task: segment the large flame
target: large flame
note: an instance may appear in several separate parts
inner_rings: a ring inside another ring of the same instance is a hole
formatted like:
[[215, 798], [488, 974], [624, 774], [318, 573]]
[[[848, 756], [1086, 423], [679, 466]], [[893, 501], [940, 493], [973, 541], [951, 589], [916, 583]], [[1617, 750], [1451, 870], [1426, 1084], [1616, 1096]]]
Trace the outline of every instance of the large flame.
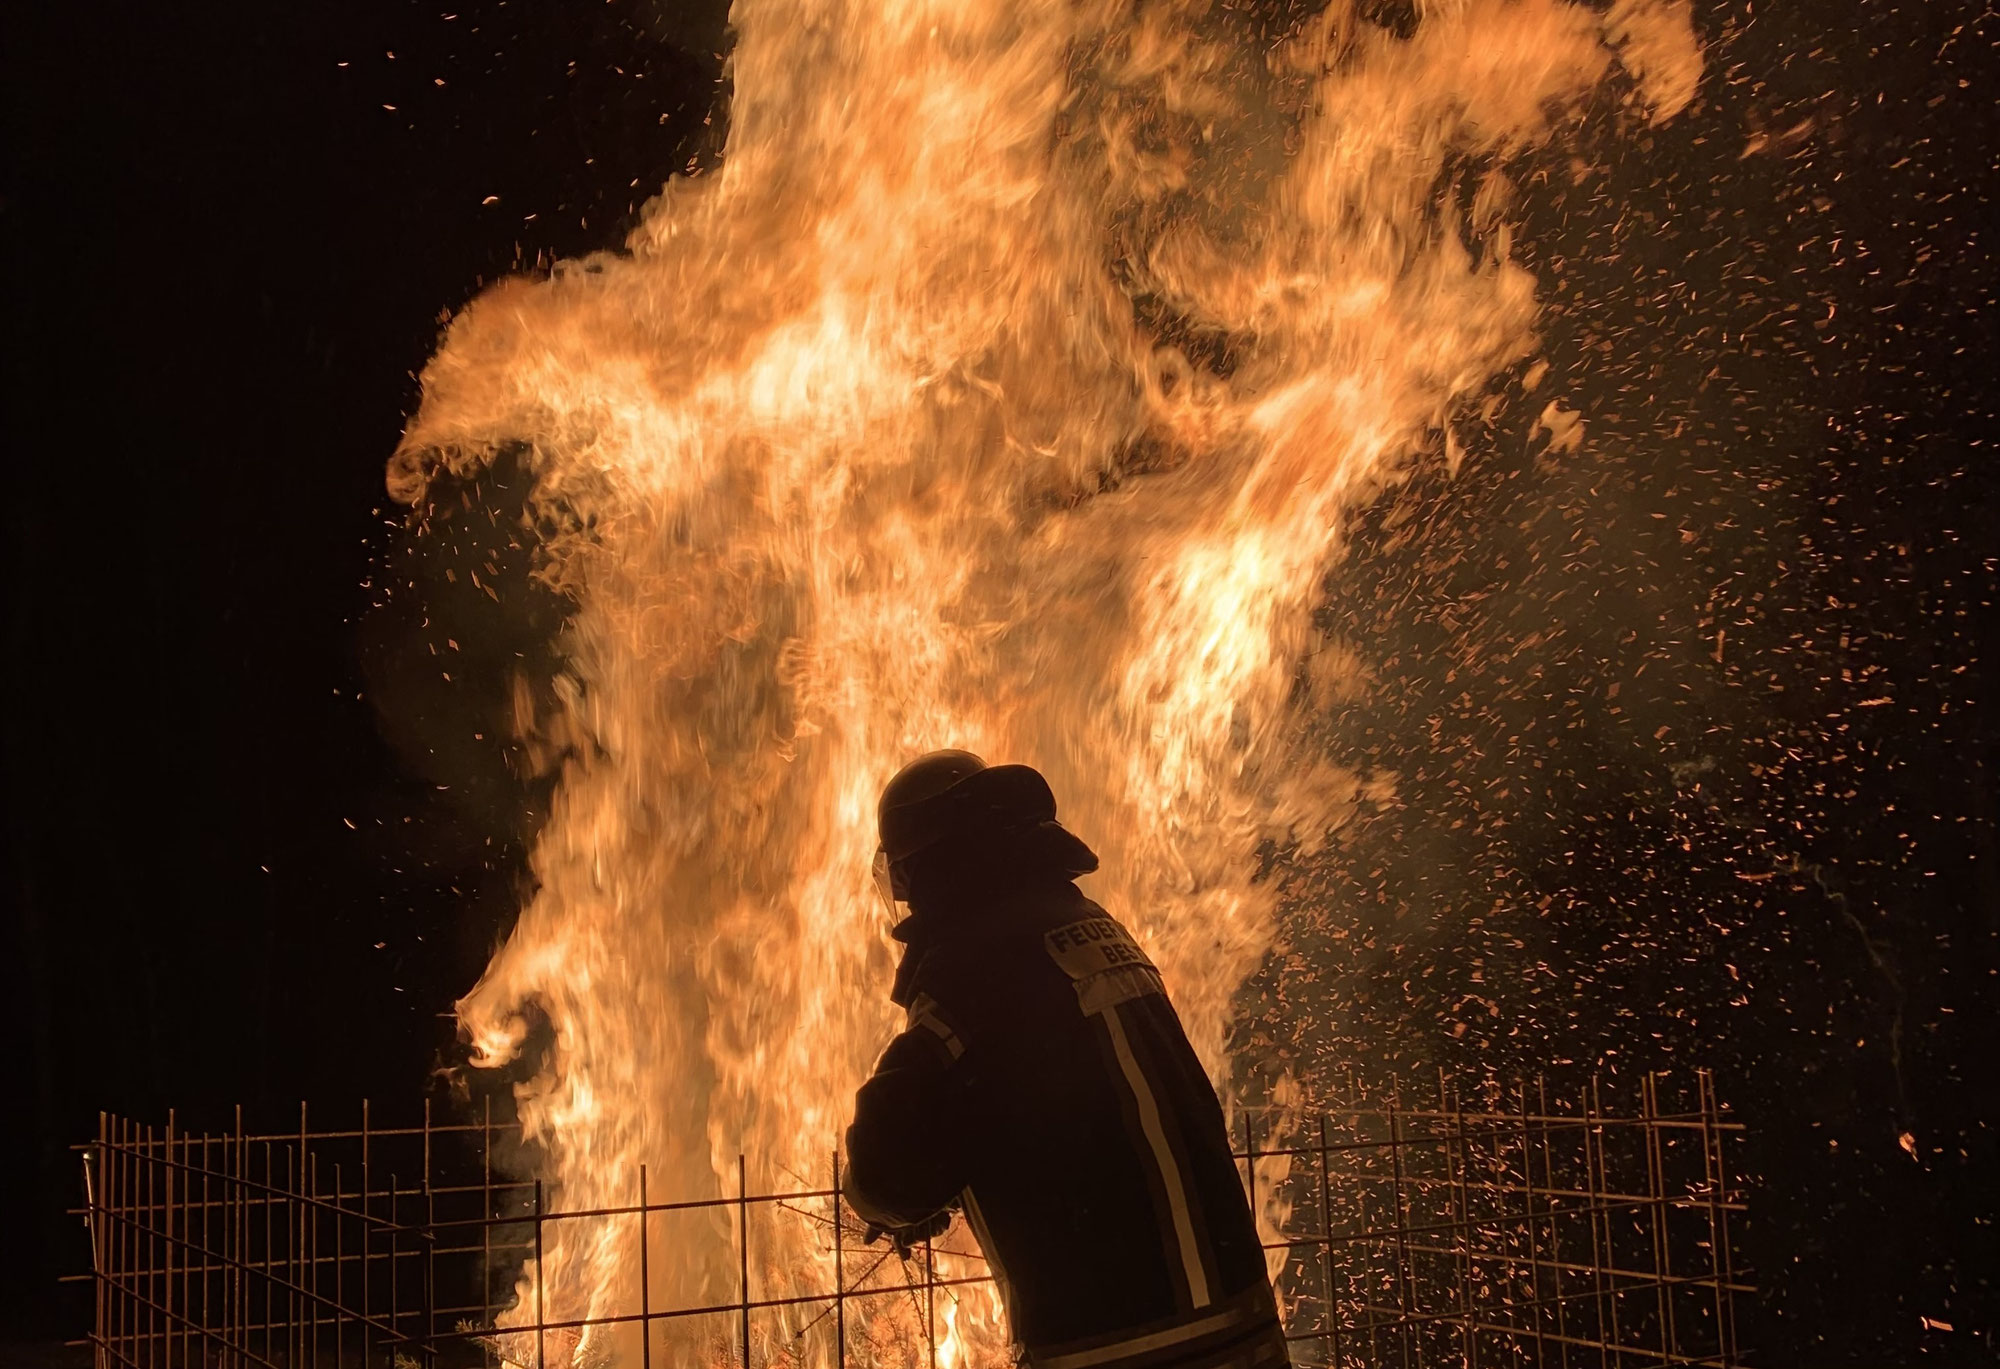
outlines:
[[[1252, 875], [1261, 840], [1317, 840], [1355, 799], [1357, 780], [1297, 761], [1291, 699], [1316, 589], [1350, 510], [1534, 347], [1535, 281], [1509, 259], [1507, 162], [1551, 137], [1623, 60], [1637, 115], [1663, 119], [1690, 101], [1700, 67], [1684, 1], [1620, 0], [1606, 14], [1556, 0], [1441, 0], [1396, 35], [1341, 0], [1275, 44], [1242, 14], [1191, 0], [738, 0], [731, 132], [719, 171], [668, 183], [624, 251], [493, 287], [452, 324], [390, 478], [412, 500], [440, 464], [464, 473], [508, 443], [530, 451], [551, 579], [575, 600], [556, 703], [522, 726], [568, 748], [555, 805], [533, 856], [539, 890], [460, 1014], [483, 1064], [518, 1053], [530, 1003], [549, 1019], [554, 1044], [520, 1108], [565, 1210], [631, 1203], [642, 1161], [658, 1197], [735, 1193], [739, 1153], [751, 1157], [752, 1186], [824, 1176], [854, 1088], [896, 1024], [885, 996], [893, 952], [867, 879], [878, 786], [913, 753], [949, 744], [1040, 766], [1106, 868], [1090, 886], [1145, 942], [1218, 1079], [1232, 996], [1274, 941], [1274, 907]], [[636, 1307], [636, 1223], [552, 1223], [542, 1267], [543, 1315], [565, 1321]], [[655, 1230], [653, 1305], [734, 1296], [729, 1231]], [[760, 1297], [830, 1283], [821, 1230], [781, 1213], [753, 1232]], [[949, 1308], [945, 1363], [998, 1363], [1004, 1335], [989, 1297]], [[630, 1326], [563, 1338], [576, 1363], [637, 1362]], [[854, 1340], [883, 1364], [920, 1353], [887, 1332]], [[758, 1352], [818, 1355], [825, 1342], [777, 1337]], [[654, 1343], [697, 1354], [699, 1334], [666, 1328]]]

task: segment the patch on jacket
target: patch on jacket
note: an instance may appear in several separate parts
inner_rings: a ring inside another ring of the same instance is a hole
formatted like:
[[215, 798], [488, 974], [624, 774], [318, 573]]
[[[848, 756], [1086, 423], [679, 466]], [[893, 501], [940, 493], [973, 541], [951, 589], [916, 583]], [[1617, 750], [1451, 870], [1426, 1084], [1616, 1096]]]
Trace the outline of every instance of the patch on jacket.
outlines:
[[936, 1036], [954, 1062], [962, 1057], [965, 1048], [957, 1033], [941, 1014], [937, 1001], [927, 993], [920, 993], [909, 1006], [906, 1015], [906, 1028], [920, 1027]]
[[1073, 981], [1081, 1010], [1090, 1016], [1139, 996], [1165, 993], [1158, 971], [1122, 925], [1108, 917], [1095, 917], [1057, 927], [1044, 934], [1044, 946], [1051, 958]]

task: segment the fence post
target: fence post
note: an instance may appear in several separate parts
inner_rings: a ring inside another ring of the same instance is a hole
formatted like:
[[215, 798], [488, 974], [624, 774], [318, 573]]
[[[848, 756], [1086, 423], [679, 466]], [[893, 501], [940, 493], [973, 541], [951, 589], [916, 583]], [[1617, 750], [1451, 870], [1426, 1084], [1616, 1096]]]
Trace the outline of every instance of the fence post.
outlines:
[[230, 1229], [227, 1246], [235, 1253], [230, 1274], [232, 1316], [239, 1341], [247, 1347], [248, 1303], [249, 1293], [246, 1272], [249, 1237], [249, 1219], [246, 1202], [249, 1165], [247, 1143], [244, 1138], [242, 1107], [238, 1102], [233, 1111], [234, 1134], [231, 1149], [232, 1155]]
[[160, 1164], [162, 1193], [160, 1213], [161, 1249], [163, 1272], [161, 1282], [161, 1352], [163, 1361], [171, 1362], [175, 1332], [176, 1257], [178, 1253], [175, 1216], [176, 1172], [173, 1162], [177, 1124], [176, 1109], [169, 1107]]
[[118, 1296], [117, 1276], [125, 1266], [123, 1245], [126, 1237], [125, 1229], [118, 1216], [117, 1204], [122, 1201], [126, 1186], [121, 1142], [124, 1124], [122, 1118], [111, 1119], [111, 1147], [108, 1167], [110, 1172], [105, 1182], [108, 1238], [107, 1262], [113, 1273], [113, 1281], [107, 1288], [107, 1299], [111, 1305], [106, 1338], [107, 1350], [104, 1364], [114, 1363], [115, 1353], [109, 1349], [119, 1338], [125, 1315], [125, 1301]]
[[836, 1369], [845, 1369], [845, 1328], [844, 1249], [841, 1216], [841, 1169], [839, 1152], [837, 1148], [832, 1154], [832, 1190], [831, 1207], [834, 1248], [835, 1278]]
[[1318, 1154], [1319, 1204], [1322, 1223], [1322, 1277], [1324, 1309], [1330, 1344], [1329, 1363], [1337, 1369], [1340, 1362], [1340, 1327], [1335, 1308], [1334, 1291], [1332, 1241], [1326, 1122], [1326, 1114], [1322, 1110], [1318, 1117]]
[[[1535, 1152], [1531, 1139], [1529, 1103], [1524, 1085], [1518, 1090], [1520, 1125], [1519, 1136], [1522, 1159], [1524, 1212], [1526, 1216], [1533, 1308], [1534, 1340], [1537, 1369], [1546, 1363], [1545, 1319], [1549, 1309], [1544, 1294], [1544, 1266], [1539, 1239], [1539, 1220], [1535, 1204], [1534, 1164]], [[1566, 1367], [1568, 1353], [1567, 1338], [1562, 1326], [1561, 1258], [1555, 1247], [1555, 1222], [1551, 1218], [1552, 1247], [1548, 1267], [1553, 1280], [1559, 1352]], [[1544, 1122], [1542, 1159], [1547, 1167], [1547, 1130]], [[1545, 1103], [1540, 1115], [1546, 1117]]]
[[642, 1161], [639, 1167], [640, 1289], [641, 1314], [640, 1319], [642, 1369], [650, 1369], [650, 1300], [648, 1178], [647, 1164]]
[[[491, 1134], [491, 1094], [483, 1099], [481, 1131], [481, 1222], [480, 1226], [481, 1256], [479, 1270], [481, 1317], [482, 1329], [493, 1324], [491, 1304], [491, 1234], [495, 1213], [492, 1193]], [[482, 1351], [482, 1364], [495, 1359], [489, 1343]]]
[[537, 1177], [534, 1187], [534, 1220], [535, 1280], [534, 1284], [537, 1369], [546, 1369], [545, 1350], [545, 1328], [544, 1289], [545, 1275], [543, 1229], [543, 1181]]
[[740, 1316], [741, 1350], [743, 1369], [750, 1369], [751, 1360], [748, 1267], [748, 1214], [747, 1159], [745, 1154], [739, 1152], [739, 1268], [741, 1301]]
[[[108, 1196], [106, 1186], [108, 1133], [109, 1123], [108, 1114], [99, 1110], [97, 1148], [87, 1156], [85, 1165], [86, 1205], [92, 1247], [94, 1314], [92, 1332], [94, 1364], [102, 1369], [110, 1363], [103, 1339], [109, 1305], [106, 1282], [108, 1260], [107, 1227], [101, 1211]], [[96, 1172], [92, 1174], [93, 1161]]]
[[1657, 1308], [1665, 1350], [1676, 1359], [1680, 1357], [1674, 1303], [1665, 1167], [1657, 1072], [1649, 1071], [1642, 1078], [1642, 1118], [1648, 1174], [1648, 1203], [1654, 1260]]
[[432, 1175], [433, 1155], [431, 1098], [426, 1097], [423, 1104], [422, 1179], [425, 1215], [425, 1227], [420, 1237], [424, 1247], [424, 1268], [422, 1290], [422, 1303], [425, 1331], [425, 1363], [435, 1364], [436, 1302], [435, 1286], [437, 1237], [436, 1232], [436, 1205]]
[[318, 1179], [318, 1151], [314, 1150], [307, 1156], [306, 1173], [306, 1189], [309, 1200], [307, 1211], [307, 1232], [306, 1286], [309, 1290], [307, 1328], [308, 1343], [307, 1362], [316, 1369], [320, 1362], [318, 1332], [322, 1317], [318, 1244], [321, 1213], [321, 1191]]
[[364, 1097], [361, 1106], [361, 1218], [359, 1225], [363, 1323], [362, 1332], [362, 1361], [364, 1368], [369, 1364], [374, 1346], [373, 1309], [370, 1251], [371, 1237], [370, 1223], [372, 1214], [371, 1197], [370, 1101]]
[[[182, 1137], [182, 1173], [188, 1177], [188, 1188], [184, 1194], [188, 1208], [182, 1227], [190, 1232], [200, 1220], [200, 1235], [188, 1236], [196, 1264], [196, 1280], [187, 1290], [191, 1301], [198, 1290], [203, 1307], [197, 1322], [192, 1316], [180, 1334], [180, 1360], [185, 1366], [194, 1363], [195, 1333], [202, 1333], [202, 1353], [208, 1353], [208, 1274], [214, 1257], [208, 1253], [208, 1137], [202, 1134], [202, 1160], [194, 1160], [194, 1137]], [[194, 1175], [202, 1176], [202, 1194], [194, 1196]]]
[[1710, 1175], [1710, 1272], [1716, 1279], [1717, 1342], [1719, 1357], [1726, 1366], [1737, 1364], [1733, 1296], [1734, 1277], [1728, 1225], [1728, 1188], [1718, 1105], [1712, 1074], [1705, 1069], [1698, 1072], [1698, 1101], [1701, 1110], [1705, 1169]]
[[304, 1293], [292, 1295], [297, 1310], [292, 1315], [293, 1326], [288, 1334], [297, 1336], [298, 1349], [294, 1353], [294, 1363], [304, 1363], [307, 1325], [314, 1317], [314, 1308], [310, 1293], [315, 1290], [313, 1267], [307, 1261], [307, 1223], [312, 1219], [312, 1205], [300, 1196], [307, 1188], [309, 1134], [307, 1101], [301, 1099], [299, 1115], [299, 1143], [294, 1172], [291, 1177], [291, 1200], [294, 1214], [288, 1224], [288, 1261], [294, 1265], [294, 1281]]
[[1593, 1253], [1599, 1310], [1598, 1338], [1611, 1348], [1613, 1366], [1623, 1366], [1619, 1313], [1620, 1290], [1614, 1273], [1616, 1245], [1611, 1217], [1606, 1125], [1602, 1109], [1599, 1079], [1592, 1076], [1585, 1113], [1589, 1122], [1584, 1134], [1589, 1197], [1585, 1200], [1592, 1213]]
[[277, 1265], [274, 1253], [274, 1211], [280, 1186], [277, 1181], [271, 1140], [265, 1139], [262, 1143], [264, 1166], [262, 1193], [263, 1236], [261, 1248], [261, 1262], [264, 1295], [262, 1301], [263, 1349], [266, 1357], [275, 1359], [278, 1354], [273, 1348], [273, 1337], [276, 1326], [273, 1299], [277, 1274]]
[[1439, 1074], [1439, 1099], [1441, 1111], [1448, 1106], [1450, 1119], [1447, 1125], [1446, 1160], [1453, 1190], [1453, 1203], [1459, 1234], [1459, 1265], [1462, 1356], [1467, 1367], [1474, 1363], [1476, 1319], [1472, 1302], [1472, 1286], [1475, 1274], [1472, 1252], [1475, 1234], [1471, 1209], [1471, 1190], [1467, 1175], [1470, 1158], [1462, 1101], [1455, 1088], [1449, 1088], [1441, 1068]]
[[[345, 1216], [344, 1207], [344, 1167], [337, 1159], [333, 1167], [334, 1233], [334, 1294], [336, 1302], [342, 1309], [346, 1308], [344, 1277], [345, 1252], [344, 1243]], [[335, 1320], [335, 1364], [345, 1369], [345, 1316]]]
[[1401, 1106], [1400, 1079], [1392, 1079], [1389, 1109], [1391, 1144], [1393, 1209], [1396, 1234], [1398, 1296], [1401, 1315], [1397, 1329], [1400, 1361], [1407, 1368], [1411, 1364], [1413, 1350], [1422, 1355], [1417, 1339], [1419, 1324], [1414, 1316], [1417, 1306], [1417, 1282], [1409, 1238], [1413, 1209], [1405, 1182], [1405, 1164], [1403, 1148], [1404, 1121]]

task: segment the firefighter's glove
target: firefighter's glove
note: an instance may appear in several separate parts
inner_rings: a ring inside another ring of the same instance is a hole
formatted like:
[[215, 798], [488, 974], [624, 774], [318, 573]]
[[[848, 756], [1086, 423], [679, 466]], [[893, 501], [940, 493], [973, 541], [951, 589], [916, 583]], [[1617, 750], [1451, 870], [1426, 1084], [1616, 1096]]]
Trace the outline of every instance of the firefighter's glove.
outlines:
[[866, 1227], [863, 1237], [864, 1244], [872, 1244], [887, 1236], [899, 1258], [910, 1259], [913, 1248], [944, 1233], [949, 1228], [953, 1213], [948, 1209], [942, 1209], [923, 1221], [906, 1226], [890, 1227], [871, 1222]]

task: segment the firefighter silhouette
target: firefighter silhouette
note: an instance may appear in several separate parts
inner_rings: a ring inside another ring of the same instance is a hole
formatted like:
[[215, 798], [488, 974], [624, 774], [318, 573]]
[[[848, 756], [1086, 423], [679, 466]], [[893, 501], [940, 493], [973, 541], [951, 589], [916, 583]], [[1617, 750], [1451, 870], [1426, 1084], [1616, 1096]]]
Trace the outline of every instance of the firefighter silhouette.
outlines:
[[1042, 775], [1025, 765], [990, 766], [966, 751], [935, 751], [895, 775], [881, 796], [876, 877], [902, 917], [892, 933], [905, 947], [890, 996], [908, 1018], [856, 1096], [844, 1192], [854, 1211], [902, 1248], [937, 1234], [962, 1210], [998, 1282], [1020, 1362], [1029, 1369], [1285, 1369], [1288, 1359], [1258, 1236], [1230, 1149], [1223, 1113], [1153, 966], [1125, 928], [1072, 882], [1097, 868], [1096, 854], [1056, 821], [1056, 800]]

